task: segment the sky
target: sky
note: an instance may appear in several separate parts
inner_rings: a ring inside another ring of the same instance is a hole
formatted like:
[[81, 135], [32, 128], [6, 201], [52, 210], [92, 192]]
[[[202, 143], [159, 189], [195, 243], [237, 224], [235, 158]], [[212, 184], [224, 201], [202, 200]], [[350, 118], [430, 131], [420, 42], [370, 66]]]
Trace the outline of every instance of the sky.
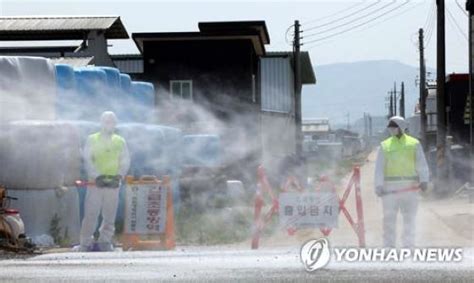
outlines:
[[[136, 32], [154, 32], [197, 31], [199, 21], [265, 20], [269, 31], [271, 41], [266, 50], [292, 50], [285, 37], [287, 29], [297, 20], [301, 20], [303, 33], [302, 50], [309, 51], [314, 66], [343, 62], [351, 62], [369, 60], [396, 60], [412, 66], [418, 66], [417, 32], [419, 28], [434, 26], [435, 14], [435, 0], [374, 0], [344, 1], [340, 0], [324, 1], [319, 0], [307, 1], [232, 1], [228, 0], [212, 1], [116, 1], [105, 0], [99, 1], [84, 0], [80, 1], [24, 1], [0, 0], [0, 14], [4, 16], [47, 15], [116, 15], [120, 16], [129, 34]], [[446, 0], [447, 73], [468, 71], [468, 43], [467, 38], [468, 18], [459, 6], [463, 7], [466, 0]], [[134, 43], [130, 40], [112, 40], [109, 52], [113, 54], [138, 53]], [[426, 48], [426, 62], [429, 67], [436, 67], [436, 32], [434, 32]], [[287, 36], [291, 36], [291, 28]], [[0, 42], [4, 45], [9, 43]]]

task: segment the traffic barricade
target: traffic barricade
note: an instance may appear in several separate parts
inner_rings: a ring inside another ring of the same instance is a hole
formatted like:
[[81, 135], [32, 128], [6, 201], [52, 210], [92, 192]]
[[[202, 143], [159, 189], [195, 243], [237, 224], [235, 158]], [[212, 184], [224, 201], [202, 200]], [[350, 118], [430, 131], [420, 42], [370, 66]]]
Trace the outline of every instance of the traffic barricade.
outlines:
[[[309, 228], [319, 229], [324, 236], [329, 236], [333, 229], [338, 227], [338, 217], [342, 213], [356, 234], [358, 241], [360, 247], [365, 247], [365, 233], [362, 201], [360, 183], [360, 167], [354, 167], [351, 178], [341, 198], [337, 193], [336, 187], [327, 176], [321, 177], [314, 188], [307, 190], [299, 183], [298, 179], [292, 176], [288, 177], [284, 185], [280, 194], [276, 195], [267, 178], [264, 168], [261, 165], [258, 169], [258, 187], [255, 198], [254, 217], [254, 224], [252, 234], [251, 249], [258, 249], [261, 234], [267, 224], [271, 221], [274, 216], [278, 216], [282, 227], [287, 230], [289, 236], [294, 235], [297, 230]], [[346, 206], [346, 202], [353, 189], [355, 193], [356, 220], [354, 220]], [[265, 213], [263, 210], [265, 204], [264, 199], [265, 194], [271, 199], [270, 208]]]

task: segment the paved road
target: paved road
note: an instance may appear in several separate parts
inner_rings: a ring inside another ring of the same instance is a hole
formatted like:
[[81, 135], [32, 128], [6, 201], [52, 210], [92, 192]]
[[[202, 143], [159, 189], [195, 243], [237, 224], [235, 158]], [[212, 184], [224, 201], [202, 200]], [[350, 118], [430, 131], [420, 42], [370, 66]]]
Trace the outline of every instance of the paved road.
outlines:
[[126, 281], [198, 281], [202, 282], [257, 281], [272, 282], [317, 280], [321, 282], [392, 282], [396, 281], [431, 282], [473, 282], [474, 274], [473, 267], [474, 249], [464, 249], [464, 260], [458, 263], [374, 263], [330, 262], [326, 268], [309, 273], [304, 270], [299, 258], [298, 248], [265, 249], [256, 251], [246, 250], [228, 250], [220, 251], [215, 248], [187, 248], [169, 252], [130, 252], [46, 254], [25, 260], [6, 260], [0, 262], [0, 280], [7, 282], [86, 281], [92, 280], [109, 282]]

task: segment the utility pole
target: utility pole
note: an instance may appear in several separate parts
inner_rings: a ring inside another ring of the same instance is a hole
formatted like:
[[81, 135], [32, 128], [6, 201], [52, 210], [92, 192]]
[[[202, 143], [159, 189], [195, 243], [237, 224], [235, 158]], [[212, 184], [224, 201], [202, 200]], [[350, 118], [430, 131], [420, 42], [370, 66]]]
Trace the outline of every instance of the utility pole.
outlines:
[[397, 116], [397, 97], [396, 82], [394, 82], [393, 97], [393, 116]]
[[368, 134], [368, 128], [367, 115], [364, 111], [363, 115], [365, 116], [363, 116], [364, 122], [364, 138], [367, 138]]
[[446, 154], [446, 118], [445, 95], [445, 75], [446, 71], [445, 52], [445, 0], [437, 0], [437, 95], [436, 93], [437, 101], [437, 170], [436, 174], [437, 178], [436, 191], [441, 192], [446, 191], [446, 182], [442, 182], [448, 179], [447, 163], [445, 158]]
[[404, 118], [405, 118], [405, 99], [404, 86], [404, 82], [402, 82], [401, 85], [400, 103], [400, 116]]
[[301, 72], [300, 49], [301, 46], [300, 41], [300, 25], [297, 19], [294, 24], [294, 56], [294, 64], [295, 72], [294, 70], [295, 82], [295, 107], [296, 137], [296, 154], [301, 161], [302, 155], [302, 125], [301, 102], [301, 90], [302, 86], [301, 81]]
[[428, 149], [426, 131], [427, 126], [426, 103], [426, 69], [424, 55], [424, 32], [421, 27], [419, 30], [419, 42], [420, 64], [420, 83], [419, 87], [420, 87], [419, 93], [420, 113], [420, 134], [421, 142], [425, 151], [429, 150]]
[[368, 114], [368, 116], [369, 120], [368, 118], [369, 126], [369, 137], [372, 137], [373, 133], [372, 122], [372, 118], [370, 114]]
[[390, 97], [389, 108], [389, 112], [388, 116], [390, 116], [387, 118], [390, 118], [394, 116], [393, 113], [393, 93], [391, 90], [389, 93]]
[[473, 23], [474, 11], [474, 0], [467, 0], [466, 9], [469, 13], [469, 73], [470, 77], [469, 82], [469, 93], [470, 103], [469, 116], [470, 122], [469, 120], [470, 130], [470, 143], [471, 151], [470, 149], [471, 171], [471, 184], [474, 184], [474, 129], [473, 125], [474, 115], [474, 73], [473, 75], [474, 67], [474, 57], [473, 50], [474, 46], [473, 27], [474, 21]]
[[347, 130], [349, 131], [351, 127], [350, 126], [350, 114], [348, 111], [346, 115], [347, 119]]

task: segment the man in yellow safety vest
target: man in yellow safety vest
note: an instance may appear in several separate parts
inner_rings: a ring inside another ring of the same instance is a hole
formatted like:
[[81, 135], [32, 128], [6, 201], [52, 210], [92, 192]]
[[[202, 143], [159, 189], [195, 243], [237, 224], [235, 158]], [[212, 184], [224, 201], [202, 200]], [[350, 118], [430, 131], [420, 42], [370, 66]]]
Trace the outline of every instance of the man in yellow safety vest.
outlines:
[[130, 159], [126, 143], [124, 138], [114, 133], [117, 122], [117, 117], [113, 112], [107, 111], [101, 115], [101, 131], [89, 136], [84, 149], [84, 160], [89, 179], [95, 181], [95, 186], [90, 186], [87, 190], [84, 206], [84, 215], [80, 235], [79, 251], [91, 251], [93, 243], [93, 234], [96, 228], [99, 214], [102, 213], [102, 223], [99, 231], [100, 235], [98, 241], [99, 250], [104, 251], [109, 251], [113, 250], [112, 238], [115, 231], [115, 221], [119, 198], [119, 190], [121, 179], [127, 174], [130, 164]]
[[403, 117], [395, 116], [389, 119], [388, 130], [392, 136], [382, 142], [378, 152], [375, 167], [375, 193], [382, 198], [383, 214], [383, 236], [384, 246], [389, 247], [395, 247], [396, 241], [396, 231], [398, 210], [402, 213], [404, 228], [403, 226], [402, 243], [404, 247], [410, 248], [414, 247], [415, 239], [416, 218], [418, 203], [418, 188], [422, 191], [426, 191], [429, 178], [429, 170], [421, 144], [416, 138], [412, 137], [405, 133], [407, 124]]

